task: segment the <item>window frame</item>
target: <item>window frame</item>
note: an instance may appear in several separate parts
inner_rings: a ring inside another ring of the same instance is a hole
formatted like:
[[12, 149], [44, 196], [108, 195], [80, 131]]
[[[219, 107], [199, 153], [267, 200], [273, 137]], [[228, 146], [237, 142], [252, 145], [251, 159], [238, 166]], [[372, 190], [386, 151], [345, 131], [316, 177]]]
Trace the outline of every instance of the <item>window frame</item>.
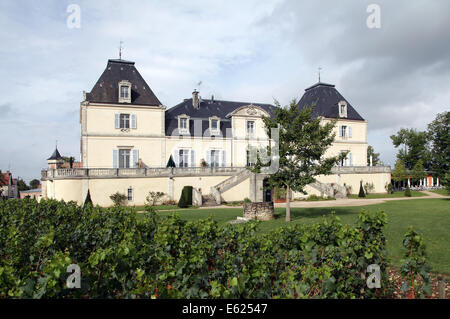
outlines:
[[[256, 127], [256, 120], [247, 120], [246, 123], [246, 135], [249, 136], [253, 136], [255, 135]], [[252, 123], [251, 132], [249, 129], [249, 124]]]
[[[181, 134], [189, 134], [190, 126], [190, 118], [188, 115], [184, 114], [178, 116], [178, 133]], [[181, 125], [182, 121], [184, 121], [185, 119], [186, 127], [182, 128]]]
[[[130, 149], [119, 149], [118, 152], [118, 168], [131, 168], [131, 159], [132, 153], [131, 155], [132, 150]], [[127, 152], [128, 154], [125, 153]], [[122, 162], [122, 167], [121, 165]], [[126, 165], [127, 164], [129, 165]]]
[[[118, 97], [119, 103], [131, 103], [131, 86], [132, 88], [131, 82], [124, 80], [123, 80], [119, 82], [118, 87], [119, 88], [118, 93]], [[127, 95], [126, 97], [122, 96], [122, 88], [127, 88]]]
[[339, 117], [342, 118], [347, 118], [348, 110], [348, 105], [346, 101], [340, 101], [338, 104], [338, 109]]

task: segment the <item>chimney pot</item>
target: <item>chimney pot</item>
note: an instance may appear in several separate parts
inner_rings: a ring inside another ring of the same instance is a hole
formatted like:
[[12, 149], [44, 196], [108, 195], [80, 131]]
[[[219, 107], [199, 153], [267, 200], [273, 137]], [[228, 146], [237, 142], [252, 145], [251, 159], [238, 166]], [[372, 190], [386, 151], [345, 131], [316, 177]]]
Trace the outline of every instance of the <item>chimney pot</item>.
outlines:
[[196, 109], [200, 108], [199, 107], [199, 92], [196, 90], [194, 90], [192, 94], [192, 99], [193, 107]]

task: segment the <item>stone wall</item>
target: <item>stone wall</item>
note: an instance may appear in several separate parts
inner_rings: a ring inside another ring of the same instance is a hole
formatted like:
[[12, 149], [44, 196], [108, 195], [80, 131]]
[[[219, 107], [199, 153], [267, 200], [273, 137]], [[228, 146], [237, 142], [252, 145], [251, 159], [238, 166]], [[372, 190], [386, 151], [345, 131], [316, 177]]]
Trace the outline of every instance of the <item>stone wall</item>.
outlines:
[[243, 208], [243, 216], [245, 219], [258, 220], [265, 221], [274, 219], [274, 206], [273, 202], [253, 202], [249, 203], [244, 203]]

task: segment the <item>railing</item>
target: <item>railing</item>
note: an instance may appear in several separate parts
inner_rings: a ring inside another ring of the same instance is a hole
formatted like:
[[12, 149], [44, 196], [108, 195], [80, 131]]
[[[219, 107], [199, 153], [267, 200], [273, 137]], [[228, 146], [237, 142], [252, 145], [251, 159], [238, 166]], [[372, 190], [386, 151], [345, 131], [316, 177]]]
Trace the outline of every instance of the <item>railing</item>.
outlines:
[[332, 173], [335, 174], [343, 174], [362, 173], [391, 173], [391, 169], [390, 166], [338, 166], [332, 168]]
[[83, 178], [103, 178], [126, 177], [160, 177], [193, 176], [215, 176], [220, 175], [231, 176], [237, 174], [245, 168], [239, 167], [188, 167], [186, 168], [105, 168], [62, 169], [54, 169], [42, 170], [41, 175], [43, 180], [50, 179], [60, 179]]

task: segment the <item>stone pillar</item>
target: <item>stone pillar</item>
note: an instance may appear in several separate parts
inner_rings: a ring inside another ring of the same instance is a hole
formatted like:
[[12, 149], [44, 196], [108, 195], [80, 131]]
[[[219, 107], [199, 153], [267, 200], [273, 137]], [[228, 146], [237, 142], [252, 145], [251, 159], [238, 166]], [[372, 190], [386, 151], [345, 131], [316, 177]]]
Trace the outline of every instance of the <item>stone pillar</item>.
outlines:
[[174, 181], [173, 177], [169, 177], [168, 186], [168, 195], [170, 200], [174, 200]]

